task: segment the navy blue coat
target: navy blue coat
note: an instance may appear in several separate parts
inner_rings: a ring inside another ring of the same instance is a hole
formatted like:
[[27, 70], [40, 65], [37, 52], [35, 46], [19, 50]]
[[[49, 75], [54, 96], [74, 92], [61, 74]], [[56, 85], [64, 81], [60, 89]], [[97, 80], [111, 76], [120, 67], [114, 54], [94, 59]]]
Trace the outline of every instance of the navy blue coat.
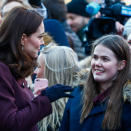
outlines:
[[[65, 109], [61, 124], [59, 131], [110, 131], [108, 130], [103, 130], [101, 127], [104, 116], [106, 109], [106, 104], [103, 102], [102, 104], [98, 104], [94, 106], [92, 110], [87, 117], [83, 122], [81, 125], [79, 122], [80, 121], [81, 109], [82, 105], [80, 105], [81, 97], [82, 96], [81, 93], [82, 92], [80, 88], [81, 87], [77, 87], [72, 93], [75, 97], [73, 99], [69, 99], [65, 108]], [[131, 131], [131, 106], [129, 102], [127, 101], [123, 103], [122, 108], [122, 112], [121, 123], [122, 123], [120, 128], [114, 131]]]

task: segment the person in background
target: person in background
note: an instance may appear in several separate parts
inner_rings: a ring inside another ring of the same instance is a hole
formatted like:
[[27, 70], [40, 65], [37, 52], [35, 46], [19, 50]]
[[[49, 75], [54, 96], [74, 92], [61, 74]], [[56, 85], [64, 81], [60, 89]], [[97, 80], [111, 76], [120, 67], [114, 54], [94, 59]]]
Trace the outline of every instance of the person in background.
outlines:
[[[1, 15], [1, 11], [0, 13], [0, 24], [2, 20]], [[0, 2], [0, 9], [1, 7], [1, 0]]]
[[95, 17], [97, 18], [100, 17], [100, 12], [98, 12], [95, 16], [86, 12], [86, 6], [90, 4], [85, 0], [73, 0], [67, 4], [67, 12], [66, 16], [67, 18], [67, 23], [71, 28], [77, 35], [81, 41], [82, 43], [83, 49], [84, 47], [84, 51], [86, 55], [86, 56], [90, 56], [91, 54], [91, 48], [92, 48], [90, 44], [91, 43], [86, 42], [89, 41], [86, 39], [88, 39], [86, 35], [85, 30], [89, 30], [87, 28], [89, 24], [90, 19], [94, 16]]
[[[90, 20], [93, 16], [87, 12], [86, 11], [86, 7], [89, 3], [85, 0], [73, 0], [67, 4], [67, 13], [66, 18], [67, 16], [67, 22], [70, 26], [75, 33], [76, 31], [76, 33], [82, 42], [83, 42], [84, 36], [84, 32], [86, 25], [87, 27]], [[123, 32], [124, 26], [122, 25], [117, 21], [116, 22], [116, 28], [117, 34], [121, 34]], [[97, 18], [101, 17], [101, 15], [99, 11], [94, 17]]]
[[130, 50], [130, 55], [131, 53], [131, 17], [125, 24], [124, 26], [123, 35], [124, 38], [128, 43]]
[[114, 131], [131, 131], [131, 120], [130, 122], [131, 116], [131, 85], [128, 81], [129, 77], [130, 63], [130, 57], [129, 53], [130, 53], [129, 47], [127, 43], [121, 36], [117, 35], [106, 35], [96, 40], [93, 44], [92, 52], [91, 69], [88, 76], [84, 87], [79, 87], [74, 90], [71, 94], [75, 96], [74, 100], [69, 99], [66, 106], [59, 131], [81, 131], [79, 130], [88, 131], [86, 130], [93, 131], [97, 130], [102, 131], [106, 130], [107, 131], [115, 130]]
[[[90, 4], [85, 0], [73, 0], [67, 4], [67, 13], [66, 18], [67, 16], [67, 22], [69, 26], [70, 24], [71, 29], [75, 32], [81, 41], [83, 46], [85, 49], [85, 54], [88, 56], [92, 55], [91, 54], [91, 48], [92, 48], [90, 43], [87, 42], [87, 38], [88, 39], [86, 35], [85, 30], [87, 30], [89, 23], [90, 19], [94, 17], [94, 18], [98, 18], [101, 17], [101, 13], [99, 11], [97, 14], [93, 15], [94, 14], [88, 14], [90, 13], [86, 12], [86, 6]], [[121, 35], [123, 31], [124, 27], [120, 22], [116, 21], [115, 25], [116, 27], [117, 34]]]
[[[1, 9], [0, 7], [1, 13], [3, 19], [5, 15], [6, 14], [12, 9], [15, 7], [20, 6], [25, 7], [30, 9], [33, 8], [44, 18], [42, 19], [47, 19], [47, 15], [48, 11], [46, 9], [43, 4], [40, 3], [42, 2], [31, 0], [2, 0], [1, 5]], [[48, 13], [48, 18], [50, 18], [50, 17]]]
[[59, 21], [58, 21], [54, 19], [46, 19], [48, 20], [44, 20], [45, 29], [45, 33], [46, 31], [53, 39], [56, 43], [58, 43], [59, 46], [65, 46], [70, 47], [69, 43], [64, 30], [62, 26]]
[[44, 18], [44, 20], [49, 19], [51, 19], [50, 13], [48, 9], [45, 7], [41, 1], [42, 0], [28, 0], [29, 4], [39, 12]]
[[60, 98], [65, 97], [74, 97], [69, 94], [65, 94], [65, 92], [69, 92], [73, 90], [71, 87], [58, 84], [46, 89], [42, 90], [38, 96], [34, 97], [32, 91], [27, 87], [27, 83], [24, 79], [32, 73], [36, 64], [36, 60], [38, 56], [38, 53], [40, 49], [40, 45], [44, 45], [43, 36], [45, 30], [43, 22], [43, 17], [38, 13], [34, 10], [21, 7], [16, 7], [11, 10], [4, 18], [0, 26], [0, 83], [0, 100], [1, 98], [0, 106], [3, 108], [0, 108], [0, 130], [13, 131], [38, 131], [37, 123], [42, 119], [50, 114], [51, 114], [52, 110], [51, 103]]
[[131, 18], [125, 23], [124, 27], [123, 34], [124, 39], [127, 40], [129, 35], [131, 34]]
[[15, 7], [19, 6], [29, 8], [30, 10], [31, 7], [27, 0], [2, 0], [1, 3], [1, 8], [0, 8], [2, 19], [5, 15], [6, 14], [12, 9]]
[[[52, 41], [52, 42], [47, 45], [47, 46], [42, 48], [41, 52], [38, 58], [38, 66], [34, 72], [35, 73], [37, 78], [46, 78], [48, 81], [49, 87], [55, 84], [62, 84], [71, 86], [74, 88], [84, 81], [83, 80], [82, 78], [81, 81], [79, 76], [78, 78], [77, 72], [79, 72], [81, 68], [79, 65], [78, 60], [78, 58], [76, 54], [70, 47], [62, 46], [56, 46], [55, 42]], [[52, 110], [53, 108], [52, 114], [42, 120], [39, 124], [40, 131], [57, 131], [59, 128], [67, 100], [64, 98], [62, 98], [53, 103], [52, 104]], [[83, 70], [83, 72], [82, 76], [85, 77], [87, 76], [88, 70]]]
[[0, 14], [0, 25], [2, 21], [1, 13]]
[[76, 34], [67, 23], [66, 18], [67, 8], [65, 3], [64, 0], [42, 0], [42, 2], [45, 6], [50, 12], [51, 18], [54, 19], [58, 20], [62, 25], [63, 27], [69, 42], [71, 48], [77, 53], [78, 57], [79, 61], [80, 60], [86, 57], [84, 49], [84, 47], [82, 47], [82, 43]]
[[[57, 46], [55, 42], [54, 41], [50, 43], [47, 46], [43, 47], [38, 58], [38, 65], [43, 65], [40, 67], [43, 67], [44, 70], [40, 73], [43, 74], [44, 78], [48, 79], [49, 83], [49, 86], [54, 85], [54, 83], [60, 83], [65, 85], [69, 85], [74, 87], [74, 79], [75, 81], [74, 75], [82, 68], [79, 65], [77, 54], [69, 47], [63, 46]], [[40, 77], [38, 73], [40, 68], [38, 66], [36, 70], [34, 72], [36, 73], [36, 77]], [[53, 60], [52, 58], [53, 56]]]
[[131, 54], [131, 32], [128, 36], [127, 40], [130, 50], [130, 56]]
[[88, 24], [91, 17], [91, 15], [86, 12], [86, 7], [88, 4], [88, 2], [84, 0], [73, 0], [67, 4], [67, 15], [66, 13], [67, 21], [68, 25], [70, 25], [71, 29], [76, 33], [81, 41], [82, 42], [83, 42], [84, 36], [84, 30], [87, 25]]
[[[130, 50], [130, 57], [131, 55], [131, 17], [126, 23], [124, 27], [123, 36], [123, 37], [128, 43]], [[131, 68], [130, 70], [130, 81], [131, 79]]]

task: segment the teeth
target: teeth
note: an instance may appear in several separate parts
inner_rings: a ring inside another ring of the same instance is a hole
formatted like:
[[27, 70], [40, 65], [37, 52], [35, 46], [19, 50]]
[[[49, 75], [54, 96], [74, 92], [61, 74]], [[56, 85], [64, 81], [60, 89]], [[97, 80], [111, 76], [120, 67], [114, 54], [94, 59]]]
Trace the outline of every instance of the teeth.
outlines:
[[102, 71], [98, 70], [95, 71], [98, 72], [102, 73]]

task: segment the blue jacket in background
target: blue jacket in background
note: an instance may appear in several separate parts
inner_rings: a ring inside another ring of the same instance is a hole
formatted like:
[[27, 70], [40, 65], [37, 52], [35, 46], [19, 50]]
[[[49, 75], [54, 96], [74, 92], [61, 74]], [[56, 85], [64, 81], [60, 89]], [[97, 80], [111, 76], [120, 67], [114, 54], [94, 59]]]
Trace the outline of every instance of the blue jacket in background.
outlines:
[[[81, 98], [82, 96], [82, 89], [79, 87], [72, 92], [72, 95], [76, 96], [72, 99], [69, 99], [65, 108], [65, 109], [61, 124], [59, 131], [110, 131], [108, 130], [103, 130], [101, 127], [103, 119], [105, 114], [106, 108], [106, 104], [105, 102], [95, 105], [92, 110], [87, 117], [83, 122], [82, 124], [79, 123], [81, 114], [81, 111], [82, 105], [80, 105]], [[122, 123], [120, 128], [114, 131], [131, 131], [131, 106], [130, 102], [126, 101], [127, 102], [124, 102], [122, 106], [122, 110], [121, 123]]]
[[44, 20], [45, 32], [48, 32], [50, 36], [52, 36], [54, 41], [60, 46], [65, 46], [70, 47], [67, 37], [63, 28], [63, 27], [60, 22], [54, 19], [46, 19], [48, 20]]

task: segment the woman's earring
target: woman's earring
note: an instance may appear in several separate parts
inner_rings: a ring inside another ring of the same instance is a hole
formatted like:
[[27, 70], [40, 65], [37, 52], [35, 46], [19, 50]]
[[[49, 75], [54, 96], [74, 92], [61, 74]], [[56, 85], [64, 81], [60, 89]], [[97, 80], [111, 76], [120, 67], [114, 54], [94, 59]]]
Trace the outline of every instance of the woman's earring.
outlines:
[[22, 35], [21, 41], [22, 47], [22, 52], [24, 49], [24, 43], [25, 45], [24, 36], [26, 35]]
[[24, 50], [24, 44], [22, 44], [22, 50]]

